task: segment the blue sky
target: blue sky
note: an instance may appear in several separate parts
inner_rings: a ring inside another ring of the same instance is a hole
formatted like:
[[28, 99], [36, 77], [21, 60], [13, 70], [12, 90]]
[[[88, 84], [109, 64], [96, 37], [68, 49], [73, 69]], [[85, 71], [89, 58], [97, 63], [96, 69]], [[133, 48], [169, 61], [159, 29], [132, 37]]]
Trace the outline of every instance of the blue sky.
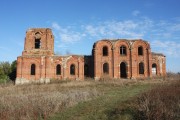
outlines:
[[90, 55], [92, 49], [93, 43], [98, 40], [106, 38], [113, 39], [121, 38], [134, 39], [140, 38], [148, 41], [151, 45], [151, 50], [154, 52], [160, 52], [166, 54], [167, 64], [167, 71], [180, 72], [180, 9], [180, 0], [29, 0], [27, 1], [23, 0], [0, 0], [0, 61], [7, 61], [11, 62], [21, 55], [24, 48], [25, 31], [30, 28], [43, 27], [41, 28], [47, 27], [52, 29], [55, 37], [55, 53], [63, 55], [66, 54], [71, 54]]

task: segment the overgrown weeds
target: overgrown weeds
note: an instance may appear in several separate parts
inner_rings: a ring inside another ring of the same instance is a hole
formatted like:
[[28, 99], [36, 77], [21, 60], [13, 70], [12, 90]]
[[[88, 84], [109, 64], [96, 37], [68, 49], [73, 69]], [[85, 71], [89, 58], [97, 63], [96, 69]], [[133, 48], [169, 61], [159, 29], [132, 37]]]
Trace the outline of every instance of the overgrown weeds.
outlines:
[[[91, 80], [85, 81], [63, 81], [59, 82], [55, 81], [50, 84], [39, 85], [37, 84], [32, 85], [12, 86], [14, 85], [6, 86], [0, 86], [0, 119], [4, 120], [9, 119], [16, 120], [41, 119], [45, 119], [52, 116], [56, 113], [62, 113], [64, 116], [63, 111], [67, 111], [68, 116], [74, 117], [73, 113], [68, 113], [69, 107], [74, 108], [73, 110], [76, 115], [76, 118], [80, 118], [89, 119], [94, 118], [101, 119], [99, 118], [110, 119], [150, 119], [179, 119], [179, 115], [180, 105], [179, 101], [180, 97], [180, 82], [178, 82], [171, 84], [172, 81], [148, 80], [127, 80], [129, 79], [121, 80], [105, 80], [95, 81]], [[77, 109], [73, 106], [84, 101], [88, 101], [90, 102], [85, 102], [81, 108]], [[137, 97], [133, 97], [151, 88], [153, 89]], [[83, 116], [78, 115], [82, 113]], [[91, 99], [94, 101], [90, 101]], [[62, 117], [63, 119], [66, 117]]]
[[173, 81], [169, 82], [166, 82], [166, 84], [156, 84], [152, 89], [133, 98], [132, 99], [119, 104], [117, 106], [114, 110], [110, 111], [109, 114], [111, 117], [111, 119], [116, 120], [116, 119], [121, 120], [125, 119], [132, 120], [130, 119], [139, 120], [179, 120], [180, 118], [180, 81]]
[[143, 94], [137, 98], [137, 100], [136, 104], [137, 104], [136, 108], [138, 112], [138, 118], [140, 119], [155, 120], [173, 120], [180, 119], [180, 81], [176, 81], [176, 82], [166, 85], [161, 85]]
[[[62, 110], [66, 108], [74, 105], [82, 101], [86, 101], [94, 98], [100, 95], [96, 89], [97, 88], [87, 87], [83, 87], [83, 85], [80, 85], [78, 81], [78, 87], [74, 87], [72, 88], [68, 87], [68, 83], [59, 84], [39, 85], [32, 85], [16, 86], [6, 87], [0, 88], [0, 96], [1, 94], [0, 101], [0, 119], [2, 120], [6, 120], [10, 119], [14, 120], [29, 119], [45, 119], [51, 115]], [[74, 85], [76, 84], [75, 82]]]

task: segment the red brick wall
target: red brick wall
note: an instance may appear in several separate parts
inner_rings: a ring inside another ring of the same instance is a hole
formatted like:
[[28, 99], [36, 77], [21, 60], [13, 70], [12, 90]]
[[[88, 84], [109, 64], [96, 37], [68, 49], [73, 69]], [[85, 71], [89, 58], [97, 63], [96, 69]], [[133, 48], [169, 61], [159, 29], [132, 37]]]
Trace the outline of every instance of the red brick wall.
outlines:
[[[121, 71], [120, 70], [120, 65], [122, 62], [126, 63], [126, 68], [127, 78], [131, 78], [131, 77], [130, 73], [131, 75], [130, 62], [130, 46], [127, 40], [119, 40], [115, 42], [113, 52], [114, 56], [113, 54], [114, 58], [113, 56], [114, 60], [113, 59], [114, 63], [114, 78], [120, 78]], [[126, 48], [126, 55], [121, 55], [120, 52], [120, 48], [121, 46], [125, 46]]]
[[[151, 65], [150, 66], [151, 62], [151, 52], [149, 44], [145, 41], [141, 40], [137, 40], [133, 42], [132, 47], [132, 54], [131, 52], [132, 58], [132, 76], [133, 78], [142, 77], [146, 77], [151, 76], [151, 67], [150, 69]], [[144, 63], [144, 74], [139, 74], [139, 63], [142, 62]], [[143, 49], [143, 55], [138, 55], [138, 47], [140, 47], [140, 45]]]
[[[26, 33], [25, 43], [24, 46], [24, 50], [21, 56], [17, 58], [17, 83], [32, 81], [36, 81], [48, 79], [70, 79], [83, 80], [84, 78], [84, 57], [82, 56], [73, 55], [67, 56], [55, 56], [54, 53], [54, 38], [51, 29], [45, 28], [39, 28], [35, 29], [29, 29]], [[35, 43], [36, 33], [38, 33], [40, 37], [41, 44], [41, 48], [35, 49]], [[75, 65], [75, 75], [70, 75], [70, 67], [71, 63]], [[59, 63], [61, 66], [61, 75], [56, 75], [56, 67]], [[35, 75], [31, 75], [31, 65], [35, 63], [36, 68], [35, 73]]]
[[[98, 79], [99, 78], [103, 76], [103, 65], [104, 63], [108, 63], [109, 67], [109, 76], [112, 77], [113, 77], [112, 65], [113, 67], [112, 60], [113, 60], [112, 57], [112, 43], [110, 41], [106, 40], [102, 41], [99, 41], [97, 42], [95, 47], [94, 50], [94, 75], [95, 75], [94, 77]], [[108, 49], [108, 54], [107, 56], [103, 56], [103, 47], [107, 47]]]
[[[34, 29], [30, 29], [26, 32], [26, 36], [25, 41], [24, 50], [22, 55], [54, 55], [54, 37], [52, 33], [51, 29], [47, 28], [38, 28]], [[35, 41], [36, 33], [39, 33], [41, 38], [40, 37], [41, 44], [41, 48], [39, 49], [35, 49]]]
[[[76, 55], [62, 56], [58, 56], [54, 55], [54, 38], [51, 29], [47, 28], [33, 28], [35, 29], [30, 29], [26, 32], [26, 36], [24, 45], [24, 49], [22, 55], [17, 58], [17, 80], [16, 78], [17, 84], [32, 81], [40, 81], [52, 79], [57, 79], [61, 80], [63, 79], [80, 80], [84, 80], [84, 64], [88, 65], [89, 73], [88, 71], [89, 77], [94, 77], [95, 79], [99, 79], [105, 75], [103, 72], [103, 64], [107, 63], [109, 67], [108, 70], [108, 76], [111, 78], [116, 78], [118, 79], [122, 77], [121, 74], [127, 74], [126, 78], [141, 78], [152, 77], [152, 64], [157, 64], [157, 69], [156, 67], [157, 72], [156, 76], [166, 76], [166, 60], [164, 55], [160, 54], [156, 54], [151, 52], [150, 44], [146, 41], [140, 39], [138, 40], [128, 40], [124, 39], [110, 40], [102, 40], [98, 41], [93, 45], [92, 56], [80, 56]], [[139, 74], [139, 65], [140, 61], [144, 63], [144, 74]], [[31, 65], [35, 63], [36, 69], [36, 74], [31, 76]], [[40, 38], [40, 48], [35, 48], [35, 40], [37, 37]], [[75, 65], [75, 75], [70, 75], [70, 67], [72, 64]], [[120, 54], [120, 47], [123, 46], [126, 48], [126, 54], [124, 55]], [[61, 67], [61, 74], [59, 75], [56, 74], [56, 66], [59, 64]], [[140, 45], [143, 49], [143, 55], [138, 55], [138, 48]], [[103, 56], [103, 46], [108, 48], [107, 52], [107, 56]], [[121, 63], [125, 63], [125, 67], [121, 67]], [[127, 71], [121, 71], [121, 68], [125, 70]]]
[[[152, 63], [153, 65], [152, 59], [152, 55], [150, 45], [148, 42], [140, 39], [138, 40], [132, 40], [119, 39], [115, 40], [102, 40], [95, 43], [94, 48], [93, 47], [94, 52], [93, 57], [94, 55], [94, 75], [95, 79], [98, 79], [103, 76], [103, 65], [106, 61], [109, 65], [109, 76], [112, 78], [121, 78], [120, 74], [121, 75], [120, 65], [123, 61], [126, 65], [126, 70], [127, 78], [141, 78], [152, 77]], [[144, 65], [144, 74], [139, 74], [139, 63], [141, 63], [141, 61]], [[108, 48], [108, 56], [102, 56], [103, 46], [107, 46]], [[165, 66], [166, 66], [165, 62], [165, 58], [163, 58], [162, 70], [161, 75], [163, 75], [165, 75], [165, 70], [166, 72]], [[126, 55], [121, 55], [120, 52], [120, 48], [121, 46], [125, 46], [126, 48]], [[138, 55], [138, 47], [140, 47], [141, 45], [143, 53], [142, 55]], [[157, 75], [160, 75], [159, 73], [160, 73], [159, 63], [157, 63]]]
[[153, 53], [152, 56], [152, 64], [156, 64], [157, 66], [157, 76], [166, 76], [166, 57], [164, 55], [160, 54]]

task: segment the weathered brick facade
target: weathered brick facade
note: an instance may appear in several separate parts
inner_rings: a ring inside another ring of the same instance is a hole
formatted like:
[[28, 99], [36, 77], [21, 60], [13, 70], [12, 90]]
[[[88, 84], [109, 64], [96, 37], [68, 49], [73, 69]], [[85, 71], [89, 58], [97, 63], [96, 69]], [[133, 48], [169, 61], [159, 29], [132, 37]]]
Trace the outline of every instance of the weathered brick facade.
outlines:
[[116, 39], [118, 40], [101, 40], [94, 43], [91, 56], [68, 55], [66, 56], [58, 56], [54, 54], [54, 37], [50, 28], [35, 28], [33, 29], [29, 29], [26, 33], [25, 43], [24, 48], [22, 55], [17, 58], [17, 75], [16, 84], [20, 84], [34, 82], [48, 83], [52, 79], [63, 80], [67, 79], [78, 80], [84, 80], [84, 77], [90, 77], [95, 78], [96, 81], [105, 75], [107, 75], [111, 78], [143, 78], [155, 76], [166, 76], [166, 60], [164, 55], [151, 52], [150, 44], [146, 41], [140, 39], [136, 40]]

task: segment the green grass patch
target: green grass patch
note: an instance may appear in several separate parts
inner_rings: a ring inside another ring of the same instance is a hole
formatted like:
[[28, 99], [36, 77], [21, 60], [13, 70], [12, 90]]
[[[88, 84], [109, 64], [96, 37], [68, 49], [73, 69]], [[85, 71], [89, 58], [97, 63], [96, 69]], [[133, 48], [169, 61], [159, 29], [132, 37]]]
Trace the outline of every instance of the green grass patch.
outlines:
[[[101, 119], [104, 120], [115, 119], [116, 117], [118, 118], [120, 117], [115, 116], [114, 118], [113, 113], [113, 112], [117, 107], [119, 105], [124, 102], [134, 98], [134, 96], [135, 96], [148, 90], [152, 87], [151, 86], [150, 84], [133, 84], [122, 86], [115, 84], [116, 85], [110, 84], [101, 84], [97, 86], [98, 90], [104, 93], [103, 95], [90, 101], [82, 102], [70, 108], [68, 108], [58, 113], [50, 118], [48, 119], [55, 120], [97, 120]], [[125, 113], [124, 116], [121, 116], [123, 120], [124, 119], [132, 119], [131, 112], [134, 112], [132, 111], [126, 111], [128, 112], [123, 112]]]

